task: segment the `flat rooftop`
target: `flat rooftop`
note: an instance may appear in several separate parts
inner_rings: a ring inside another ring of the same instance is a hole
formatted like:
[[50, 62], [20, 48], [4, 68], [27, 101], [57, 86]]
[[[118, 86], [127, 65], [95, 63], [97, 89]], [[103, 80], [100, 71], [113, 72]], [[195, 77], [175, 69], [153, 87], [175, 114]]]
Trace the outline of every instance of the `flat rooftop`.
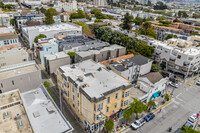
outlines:
[[[63, 71], [65, 77], [69, 76], [72, 80], [78, 84], [78, 86], [82, 87], [83, 91], [92, 98], [99, 98], [103, 96], [104, 94], [105, 93], [110, 91], [119, 87], [126, 86], [130, 85], [130, 82], [122, 77], [113, 72], [113, 71], [106, 69], [104, 65], [100, 63], [97, 63], [91, 60], [87, 60], [82, 62], [74, 65], [75, 68], [73, 68], [69, 65], [64, 66], [60, 67], [64, 72]], [[78, 77], [82, 77], [83, 80], [81, 82], [78, 78]]]
[[[17, 105], [15, 105], [11, 107], [4, 109], [0, 111], [0, 131], [1, 129], [0, 133], [33, 133], [32, 129], [27, 116], [23, 106], [19, 104]], [[20, 118], [16, 120], [15, 117], [16, 115], [17, 117], [17, 113], [20, 117]]]
[[38, 30], [40, 32], [44, 32], [59, 31], [64, 31], [62, 30], [67, 31], [69, 31], [76, 30], [81, 28], [82, 27], [74, 24], [68, 23], [62, 23], [60, 24], [45, 25], [35, 26], [23, 27], [22, 29], [27, 32], [33, 30]]
[[22, 93], [21, 95], [25, 109], [29, 118], [30, 122], [34, 132], [37, 133], [67, 133], [72, 131], [73, 129], [69, 122], [67, 121], [60, 111], [57, 106], [52, 99], [46, 90], [43, 86], [39, 86], [41, 87], [27, 92]]
[[0, 71], [0, 80], [5, 79], [12, 77], [21, 75], [37, 71], [40, 69], [36, 66], [35, 62], [24, 62], [26, 63], [17, 64], [1, 68]]
[[60, 52], [49, 54], [47, 54], [43, 57], [46, 57], [47, 60], [53, 60], [62, 58], [66, 58], [70, 56], [69, 55], [63, 51], [64, 52]]
[[11, 103], [16, 102], [20, 100], [21, 100], [20, 95], [18, 90], [15, 90], [11, 91], [0, 94], [0, 107]]

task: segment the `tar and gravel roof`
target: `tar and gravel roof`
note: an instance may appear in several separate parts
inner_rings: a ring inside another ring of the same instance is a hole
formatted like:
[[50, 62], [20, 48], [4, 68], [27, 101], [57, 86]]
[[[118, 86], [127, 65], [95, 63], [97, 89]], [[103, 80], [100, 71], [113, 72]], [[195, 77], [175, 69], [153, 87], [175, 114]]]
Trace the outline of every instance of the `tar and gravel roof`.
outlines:
[[[77, 86], [82, 86], [86, 85], [86, 87], [82, 87], [82, 90], [88, 95], [92, 98], [99, 98], [103, 96], [104, 94], [105, 93], [113, 90], [119, 87], [126, 86], [130, 85], [130, 82], [122, 77], [113, 72], [113, 71], [106, 69], [104, 65], [100, 63], [97, 63], [92, 60], [87, 60], [80, 63], [76, 64], [75, 63], [75, 68], [71, 68], [69, 65], [60, 67], [64, 72], [64, 74], [66, 77], [68, 76], [74, 81], [79, 85]], [[80, 75], [83, 79], [83, 81], [82, 82], [78, 80], [78, 78]]]

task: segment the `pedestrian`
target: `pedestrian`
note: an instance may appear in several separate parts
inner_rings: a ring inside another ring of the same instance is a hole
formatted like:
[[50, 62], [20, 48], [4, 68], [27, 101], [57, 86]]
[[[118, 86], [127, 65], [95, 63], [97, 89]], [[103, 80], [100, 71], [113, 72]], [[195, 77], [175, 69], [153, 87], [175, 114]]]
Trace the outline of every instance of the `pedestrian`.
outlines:
[[159, 112], [160, 113], [162, 109], [160, 109]]

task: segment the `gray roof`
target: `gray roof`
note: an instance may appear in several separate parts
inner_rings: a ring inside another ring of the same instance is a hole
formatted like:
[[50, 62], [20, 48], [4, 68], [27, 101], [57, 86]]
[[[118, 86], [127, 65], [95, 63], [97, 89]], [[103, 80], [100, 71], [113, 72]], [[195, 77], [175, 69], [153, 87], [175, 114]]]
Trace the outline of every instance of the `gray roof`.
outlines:
[[128, 70], [126, 69], [135, 65], [137, 65], [141, 66], [148, 63], [148, 62], [152, 61], [152, 60], [141, 55], [137, 55], [128, 59], [116, 62], [109, 64], [112, 66], [117, 70], [119, 71], [123, 71]]
[[162, 79], [164, 77], [159, 73], [161, 72], [151, 72], [149, 73], [144, 75], [141, 77], [146, 77], [150, 82], [154, 84]]
[[6, 35], [0, 36], [0, 40], [5, 40], [14, 39], [18, 38], [18, 35], [16, 34], [9, 34], [11, 35]]

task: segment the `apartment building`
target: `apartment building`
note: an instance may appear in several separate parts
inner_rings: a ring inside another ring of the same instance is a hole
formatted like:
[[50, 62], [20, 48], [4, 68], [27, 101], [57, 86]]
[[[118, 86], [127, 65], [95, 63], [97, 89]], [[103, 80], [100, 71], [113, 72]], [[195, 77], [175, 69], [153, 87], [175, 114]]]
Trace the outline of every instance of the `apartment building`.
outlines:
[[181, 76], [184, 77], [190, 76], [195, 73], [198, 72], [199, 68], [200, 56], [200, 49], [197, 47], [179, 47], [178, 45], [168, 44], [152, 39], [148, 39], [148, 40], [147, 44], [154, 47], [155, 49], [155, 51], [153, 57], [156, 62], [162, 67], [162, 69], [166, 70], [170, 72]]
[[122, 56], [126, 54], [126, 48], [118, 45], [110, 45], [112, 46], [101, 48], [103, 49], [97, 50], [91, 50], [85, 51], [75, 52], [75, 61], [76, 63], [82, 61], [86, 60], [91, 59], [97, 62], [104, 61], [110, 59], [111, 59]]
[[5, 92], [13, 90], [18, 88], [21, 91], [19, 92], [24, 92], [38, 87], [42, 82], [41, 74], [41, 70], [37, 64], [33, 61], [29, 62], [25, 62], [20, 64], [17, 64], [1, 68], [0, 71], [0, 92]]
[[103, 7], [107, 6], [107, 1], [105, 0], [96, 0], [92, 1], [95, 2], [93, 4], [98, 7]]
[[38, 40], [38, 44], [35, 48], [35, 51], [36, 57], [40, 60], [41, 64], [44, 64], [44, 55], [46, 54], [57, 53], [58, 51], [58, 45], [55, 38], [51, 39], [53, 38], [42, 38], [44, 39], [40, 39]]
[[10, 16], [7, 14], [0, 14], [0, 26], [10, 26]]
[[[18, 36], [16, 33], [9, 30], [6, 30], [8, 31], [4, 31], [7, 33], [2, 33], [4, 32], [0, 33], [0, 47], [11, 45], [16, 45], [20, 47], [21, 46], [21, 42], [20, 44]], [[1, 31], [1, 27], [0, 29]], [[4, 30], [3, 28], [2, 30]]]
[[29, 54], [26, 50], [26, 48], [22, 48], [15, 45], [11, 45], [9, 46], [5, 46], [0, 48], [0, 67], [3, 67], [16, 64], [22, 63], [30, 60], [29, 55]]
[[68, 102], [78, 117], [84, 124], [85, 128], [88, 132], [94, 132], [100, 128], [103, 125], [106, 118], [110, 117], [114, 119], [121, 117], [128, 106], [129, 105], [130, 93], [132, 86], [130, 82], [112, 71], [108, 70], [105, 66], [100, 63], [97, 63], [92, 60], [87, 60], [77, 64], [64, 66], [60, 67], [57, 72], [57, 78], [58, 88], [62, 91], [62, 95], [64, 99]]
[[177, 46], [181, 48], [186, 48], [198, 45], [198, 43], [194, 43], [190, 41], [184, 40], [182, 39], [172, 38], [167, 40], [166, 39], [165, 43], [171, 45]]
[[63, 52], [65, 51], [61, 52], [49, 54], [44, 55], [44, 62], [45, 70], [46, 70], [48, 74], [56, 74], [57, 69], [62, 66], [70, 64], [71, 62], [70, 56], [65, 52]]
[[61, 11], [63, 9], [68, 12], [76, 12], [77, 8], [77, 1], [75, 0], [70, 1], [72, 2], [64, 2], [58, 1], [57, 4], [54, 5], [54, 7], [57, 11]]
[[117, 73], [122, 76], [129, 80], [133, 83], [135, 83], [137, 81], [138, 77], [146, 74], [150, 72], [153, 60], [152, 62], [152, 60], [141, 55], [131, 56], [133, 57], [126, 58], [127, 54], [126, 56], [125, 54], [125, 58], [121, 57], [116, 58], [113, 60], [109, 61], [108, 67], [110, 68]]
[[82, 27], [71, 23], [63, 23], [59, 24], [45, 25], [37, 26], [33, 26], [23, 27], [22, 30], [22, 35], [27, 42], [28, 42], [31, 47], [34, 42], [35, 37], [40, 34], [44, 34], [48, 37], [46, 38], [54, 38], [55, 33], [56, 34], [63, 35], [81, 35], [82, 33]]

